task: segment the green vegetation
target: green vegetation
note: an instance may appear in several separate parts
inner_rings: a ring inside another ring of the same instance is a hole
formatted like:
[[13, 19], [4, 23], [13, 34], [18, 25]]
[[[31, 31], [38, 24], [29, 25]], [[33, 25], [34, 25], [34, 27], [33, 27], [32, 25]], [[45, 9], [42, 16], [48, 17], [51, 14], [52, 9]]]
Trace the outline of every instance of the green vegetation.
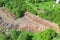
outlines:
[[34, 36], [33, 40], [51, 40], [56, 37], [57, 33], [53, 30], [48, 29], [48, 30], [41, 32]]
[[[24, 31], [25, 30], [21, 31], [11, 30], [9, 32], [9, 36], [6, 36], [6, 34], [2, 32], [0, 32], [0, 40], [51, 40], [55, 38], [59, 38], [60, 33], [57, 37], [57, 33], [53, 30], [51, 29], [47, 29], [49, 30], [46, 30], [42, 32], [36, 33]], [[8, 35], [8, 34], [7, 33], [7, 35]]]
[[34, 33], [32, 32], [22, 31], [10, 30], [9, 33], [9, 36], [7, 36], [8, 34], [6, 35], [5, 33], [1, 32], [0, 33], [0, 40], [32, 40], [32, 38], [34, 35]]
[[60, 34], [59, 34], [52, 40], [60, 40]]
[[3, 6], [6, 8], [11, 11], [18, 17], [20, 17], [24, 15], [22, 14], [26, 11], [26, 7], [25, 0], [9, 0], [9, 2], [8, 2]]
[[19, 31], [14, 30], [10, 30], [10, 38], [13, 40], [17, 40], [17, 39], [21, 32]]
[[4, 33], [0, 32], [0, 40], [6, 40], [6, 35]]

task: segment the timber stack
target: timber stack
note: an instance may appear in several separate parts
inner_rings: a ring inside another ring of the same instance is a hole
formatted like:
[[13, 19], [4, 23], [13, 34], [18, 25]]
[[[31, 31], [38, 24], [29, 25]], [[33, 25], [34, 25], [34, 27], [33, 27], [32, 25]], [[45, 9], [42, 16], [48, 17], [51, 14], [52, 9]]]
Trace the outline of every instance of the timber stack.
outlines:
[[[26, 31], [31, 31], [31, 32], [40, 32], [51, 28], [57, 32], [60, 32], [60, 29], [58, 28], [58, 24], [55, 23], [54, 22], [50, 22], [51, 21], [45, 20], [45, 19], [38, 17], [36, 15], [31, 14], [30, 12], [25, 12], [24, 16], [22, 18], [18, 18], [14, 14], [8, 11], [9, 11], [2, 7], [2, 8], [0, 8], [0, 31], [6, 28], [6, 31], [9, 31], [10, 29], [15, 29], [19, 31], [19, 30], [26, 30]], [[17, 18], [17, 19], [16, 19]]]

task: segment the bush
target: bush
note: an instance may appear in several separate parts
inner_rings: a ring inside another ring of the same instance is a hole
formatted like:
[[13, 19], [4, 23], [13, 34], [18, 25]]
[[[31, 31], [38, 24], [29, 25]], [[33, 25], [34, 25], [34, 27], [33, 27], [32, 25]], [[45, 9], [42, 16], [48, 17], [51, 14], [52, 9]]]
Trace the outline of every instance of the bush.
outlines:
[[34, 36], [33, 40], [52, 40], [55, 36], [56, 38], [56, 32], [53, 30], [47, 29], [49, 30], [47, 30], [43, 32], [41, 32]]
[[25, 32], [23, 32], [19, 35], [18, 40], [27, 40], [28, 36], [29, 35]]
[[20, 17], [24, 15], [22, 14], [26, 11], [26, 7], [25, 0], [9, 0], [9, 2], [5, 4], [5, 8], [6, 8], [11, 11], [18, 17]]
[[6, 35], [1, 32], [0, 33], [0, 40], [6, 40]]
[[32, 40], [33, 34], [32, 36], [33, 33], [32, 32], [22, 31], [18, 38], [18, 40]]
[[10, 36], [6, 39], [9, 40], [32, 40], [32, 38], [34, 34], [33, 32], [22, 31], [10, 30]]
[[19, 35], [20, 35], [21, 32], [19, 31], [14, 30], [10, 30], [10, 39], [15, 40], [17, 40]]
[[57, 35], [55, 31], [50, 29], [48, 29], [48, 30], [34, 34], [33, 32], [21, 31], [12, 30], [8, 31], [10, 32], [10, 34], [7, 38], [5, 34], [5, 33], [0, 32], [0, 40], [51, 40], [56, 37], [56, 39], [58, 38], [59, 40], [60, 35], [59, 37], [59, 34], [57, 38], [56, 35]]
[[9, 0], [0, 0], [0, 7], [4, 6]]
[[54, 40], [60, 40], [60, 33], [53, 39]]
[[45, 2], [52, 1], [56, 1], [54, 0], [28, 0], [29, 3], [34, 3], [32, 4], [37, 3]]

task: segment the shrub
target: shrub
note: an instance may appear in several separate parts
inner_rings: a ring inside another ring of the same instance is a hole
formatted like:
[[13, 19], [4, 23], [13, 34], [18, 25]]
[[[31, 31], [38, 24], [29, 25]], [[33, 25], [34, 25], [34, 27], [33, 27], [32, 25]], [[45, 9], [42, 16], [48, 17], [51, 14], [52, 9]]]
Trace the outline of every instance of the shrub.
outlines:
[[14, 30], [10, 30], [10, 39], [15, 40], [17, 40], [19, 35], [20, 35], [21, 32], [19, 31]]
[[56, 38], [56, 32], [52, 30], [49, 29], [43, 32], [41, 32], [36, 35], [35, 36], [33, 39], [34, 40], [52, 40], [55, 36]]
[[0, 33], [0, 40], [6, 40], [6, 35], [1, 32]]
[[18, 38], [18, 40], [32, 40], [33, 34], [32, 36], [33, 33], [32, 32], [22, 31]]
[[4, 6], [9, 0], [0, 0], [0, 7]]
[[5, 4], [5, 8], [6, 8], [11, 11], [18, 17], [20, 17], [24, 15], [22, 14], [26, 11], [26, 7], [25, 0], [9, 0], [9, 2]]
[[52, 39], [54, 40], [60, 40], [60, 33], [54, 38]]

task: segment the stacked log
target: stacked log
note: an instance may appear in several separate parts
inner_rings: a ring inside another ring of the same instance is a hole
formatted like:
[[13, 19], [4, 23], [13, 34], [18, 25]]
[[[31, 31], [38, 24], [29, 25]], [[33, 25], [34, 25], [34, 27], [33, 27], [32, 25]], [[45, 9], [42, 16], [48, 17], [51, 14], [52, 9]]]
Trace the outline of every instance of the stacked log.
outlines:
[[[6, 9], [3, 8], [0, 8], [0, 30], [1, 28], [6, 28], [9, 31], [10, 29], [22, 30], [22, 29], [27, 31], [31, 31], [31, 32], [40, 32], [46, 30], [50, 28], [54, 29], [56, 32], [60, 32], [60, 29], [58, 28], [58, 24], [52, 22], [36, 16], [36, 15], [31, 14], [30, 12], [27, 12], [25, 14], [24, 17], [20, 18], [20, 19], [15, 19], [17, 17], [13, 14], [10, 12], [9, 11], [6, 11]], [[8, 18], [8, 16], [7, 15], [9, 15], [11, 18]], [[6, 14], [8, 14], [6, 15]]]
[[4, 14], [8, 16], [13, 19], [16, 19], [17, 18], [14, 14], [3, 7], [1, 7], [0, 9], [0, 13], [2, 10], [3, 14]]
[[36, 16], [37, 15], [34, 15], [28, 12], [26, 12], [25, 15], [26, 18], [33, 21], [33, 22], [45, 25], [46, 26], [53, 29], [58, 32], [60, 31], [59, 27], [58, 29], [58, 24], [52, 22], [41, 18]]

